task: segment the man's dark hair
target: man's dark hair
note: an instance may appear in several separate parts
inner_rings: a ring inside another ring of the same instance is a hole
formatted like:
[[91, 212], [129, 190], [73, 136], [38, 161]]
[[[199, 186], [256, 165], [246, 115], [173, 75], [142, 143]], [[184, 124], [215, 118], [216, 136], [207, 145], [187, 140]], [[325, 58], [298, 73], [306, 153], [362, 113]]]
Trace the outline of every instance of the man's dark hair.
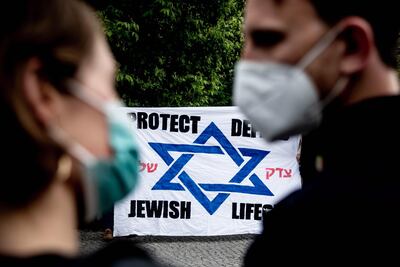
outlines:
[[314, 6], [321, 19], [330, 25], [334, 25], [342, 19], [349, 16], [358, 16], [368, 21], [373, 29], [377, 48], [384, 63], [394, 68], [397, 68], [397, 60], [398, 42], [400, 26], [399, 12], [397, 6], [399, 1], [391, 0], [384, 1], [364, 0], [337, 0], [333, 1], [321, 0], [309, 0]]

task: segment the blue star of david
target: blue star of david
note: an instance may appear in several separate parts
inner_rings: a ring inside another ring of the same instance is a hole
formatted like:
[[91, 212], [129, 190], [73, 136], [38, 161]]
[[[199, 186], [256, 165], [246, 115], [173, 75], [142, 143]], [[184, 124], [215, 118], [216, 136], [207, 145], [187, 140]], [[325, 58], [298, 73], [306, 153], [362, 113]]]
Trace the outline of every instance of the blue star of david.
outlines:
[[[217, 210], [230, 195], [230, 193], [239, 193], [270, 196], [274, 195], [265, 185], [256, 174], [250, 174], [254, 169], [271, 151], [243, 148], [238, 148], [239, 152], [233, 146], [216, 125], [212, 122], [198, 137], [192, 144], [170, 144], [149, 142], [149, 144], [158, 154], [169, 167], [167, 171], [153, 187], [152, 190], [162, 190], [183, 191], [186, 189], [181, 185], [183, 184], [186, 188], [207, 211], [211, 215]], [[192, 159], [194, 155], [199, 154], [209, 154], [228, 155], [239, 168], [238, 172], [230, 179], [228, 184], [213, 184], [203, 183], [197, 184], [183, 169], [188, 162]], [[209, 146], [203, 145], [213, 136], [221, 146]], [[203, 191], [214, 192], [220, 192], [213, 199], [209, 199]], [[168, 152], [181, 152], [184, 153], [175, 160]], [[250, 175], [249, 179], [253, 186], [241, 185], [241, 183]], [[182, 184], [171, 182], [177, 176]], [[251, 157], [244, 165], [245, 159], [242, 157]]]

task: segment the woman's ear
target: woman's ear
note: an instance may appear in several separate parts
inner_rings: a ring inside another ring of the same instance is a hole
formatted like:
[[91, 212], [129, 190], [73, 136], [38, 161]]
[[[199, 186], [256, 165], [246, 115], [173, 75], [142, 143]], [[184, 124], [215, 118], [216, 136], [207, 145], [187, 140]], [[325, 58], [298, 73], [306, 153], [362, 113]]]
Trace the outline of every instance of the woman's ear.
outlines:
[[40, 73], [43, 67], [41, 61], [37, 58], [31, 58], [26, 63], [21, 76], [22, 80], [22, 94], [26, 101], [29, 110], [34, 118], [43, 126], [47, 126], [49, 122], [53, 119], [56, 113], [55, 106], [56, 108], [55, 102], [56, 103], [58, 94], [52, 85], [47, 81], [41, 77]]
[[341, 72], [347, 75], [351, 75], [360, 71], [365, 68], [371, 56], [374, 45], [374, 40], [373, 31], [371, 25], [363, 19], [358, 17], [349, 17], [341, 22], [341, 26], [345, 29], [341, 35], [341, 40], [345, 43], [346, 47], [345, 52], [342, 59], [340, 67]]

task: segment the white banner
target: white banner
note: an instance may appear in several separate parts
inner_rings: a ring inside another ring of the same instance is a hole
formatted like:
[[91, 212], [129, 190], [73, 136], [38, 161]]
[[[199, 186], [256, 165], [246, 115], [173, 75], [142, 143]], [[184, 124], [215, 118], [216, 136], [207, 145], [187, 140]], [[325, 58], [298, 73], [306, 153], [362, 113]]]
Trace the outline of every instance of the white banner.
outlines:
[[115, 206], [114, 213], [114, 236], [139, 235], [191, 236], [227, 235], [251, 233], [260, 233], [261, 229], [262, 210], [271, 210], [276, 201], [301, 186], [298, 163], [296, 159], [300, 137], [296, 137], [272, 143], [265, 142], [236, 107], [203, 107], [199, 108], [123, 108], [131, 118], [132, 128], [136, 133], [141, 153], [140, 166], [140, 181], [135, 191]]

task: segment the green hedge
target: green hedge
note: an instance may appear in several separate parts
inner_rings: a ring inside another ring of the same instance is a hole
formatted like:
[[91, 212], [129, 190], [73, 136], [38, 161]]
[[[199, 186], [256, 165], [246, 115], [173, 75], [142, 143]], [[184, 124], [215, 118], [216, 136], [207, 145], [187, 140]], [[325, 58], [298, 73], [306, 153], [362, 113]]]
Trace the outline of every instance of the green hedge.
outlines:
[[116, 58], [120, 65], [117, 77], [117, 89], [125, 101], [130, 106], [212, 106], [231, 105], [231, 95], [234, 64], [239, 57], [243, 41], [241, 30], [243, 19], [244, 0], [195, 0], [187, 1], [165, 0], [114, 0], [110, 1], [97, 1], [98, 14], [103, 20], [109, 42]]

